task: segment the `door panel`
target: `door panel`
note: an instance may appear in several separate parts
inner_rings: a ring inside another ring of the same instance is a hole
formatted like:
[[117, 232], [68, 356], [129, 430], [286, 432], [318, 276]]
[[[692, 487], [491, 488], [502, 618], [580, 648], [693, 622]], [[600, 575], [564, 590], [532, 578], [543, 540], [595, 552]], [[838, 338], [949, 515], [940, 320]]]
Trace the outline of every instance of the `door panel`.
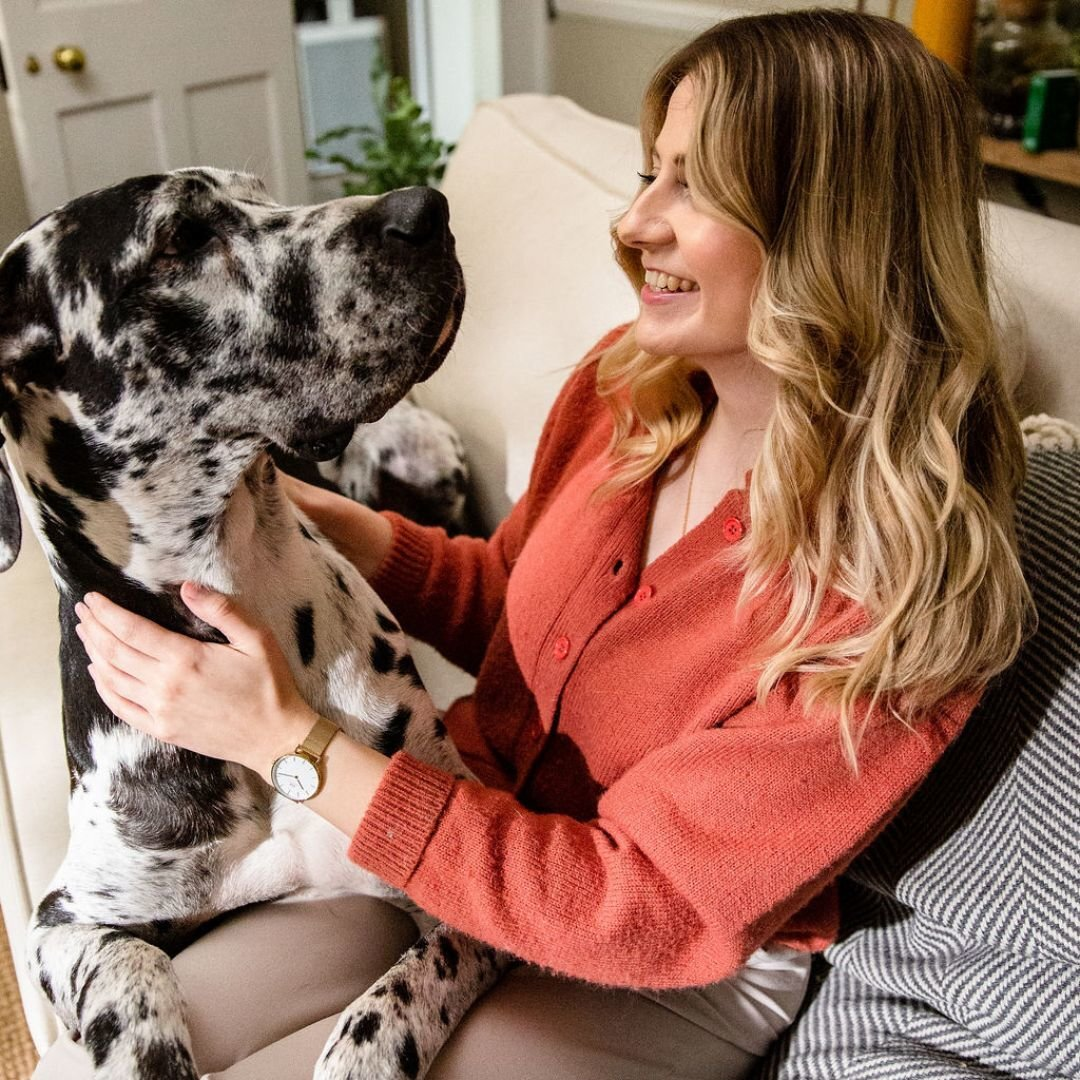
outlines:
[[[307, 180], [295, 68], [292, 0], [0, 0], [0, 40], [10, 84], [9, 101], [13, 131], [32, 215], [37, 216], [83, 191], [139, 173], [189, 165], [245, 166], [261, 175], [276, 198], [295, 204], [306, 200]], [[79, 46], [87, 56], [83, 71], [60, 71], [52, 57], [59, 45]], [[32, 55], [40, 68], [32, 75], [25, 64]]]
[[57, 115], [58, 136], [64, 163], [64, 175], [68, 189], [74, 194], [109, 185], [116, 180], [118, 172], [128, 176], [157, 172], [167, 168], [164, 150], [159, 139], [160, 119], [154, 98], [148, 96], [126, 101], [104, 102], [97, 106], [61, 112]]

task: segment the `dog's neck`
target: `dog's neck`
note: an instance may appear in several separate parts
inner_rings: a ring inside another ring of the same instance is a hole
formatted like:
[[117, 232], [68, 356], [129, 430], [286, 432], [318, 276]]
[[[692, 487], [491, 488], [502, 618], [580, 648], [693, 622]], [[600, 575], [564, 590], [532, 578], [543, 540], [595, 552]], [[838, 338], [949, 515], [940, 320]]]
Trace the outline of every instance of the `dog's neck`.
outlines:
[[174, 594], [183, 580], [192, 580], [235, 595], [248, 589], [275, 550], [298, 532], [295, 513], [279, 486], [274, 465], [255, 439], [224, 444], [195, 439], [183, 448], [165, 447], [149, 461], [127, 460], [118, 466], [113, 461], [110, 475], [102, 475], [101, 454], [89, 453], [90, 461], [78, 460], [82, 454], [56, 450], [54, 425], [29, 425], [12, 457], [32, 503], [36, 529], [66, 590], [76, 595], [122, 582], [153, 594]]

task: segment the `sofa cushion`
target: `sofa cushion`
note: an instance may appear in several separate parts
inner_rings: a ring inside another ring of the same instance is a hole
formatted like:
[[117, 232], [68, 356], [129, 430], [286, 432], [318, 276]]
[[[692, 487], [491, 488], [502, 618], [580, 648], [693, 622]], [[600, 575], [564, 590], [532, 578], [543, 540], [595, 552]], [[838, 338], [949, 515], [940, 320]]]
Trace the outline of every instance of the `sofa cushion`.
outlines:
[[1024, 566], [1038, 607], [1039, 625], [1015, 664], [991, 687], [960, 737], [900, 815], [842, 877], [842, 933], [825, 955], [831, 967], [811, 1005], [771, 1057], [763, 1074], [773, 1080], [1016, 1078], [1043, 1080], [1080, 1075], [1080, 668], [1080, 570], [1075, 529], [1080, 516], [1080, 451], [1032, 450], [1020, 507]]

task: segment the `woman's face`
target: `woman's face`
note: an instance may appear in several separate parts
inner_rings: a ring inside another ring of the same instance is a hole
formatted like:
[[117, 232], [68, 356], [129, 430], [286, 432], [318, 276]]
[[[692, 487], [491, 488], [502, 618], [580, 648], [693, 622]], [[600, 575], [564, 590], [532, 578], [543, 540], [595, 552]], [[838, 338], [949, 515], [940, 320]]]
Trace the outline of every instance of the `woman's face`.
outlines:
[[639, 347], [655, 355], [681, 355], [703, 367], [736, 354], [745, 355], [750, 306], [762, 262], [758, 243], [749, 231], [714, 216], [695, 204], [685, 183], [684, 162], [694, 130], [695, 101], [693, 84], [686, 78], [674, 89], [663, 126], [655, 144], [652, 174], [616, 229], [623, 245], [639, 250], [646, 280], [641, 292], [641, 308], [636, 333]]

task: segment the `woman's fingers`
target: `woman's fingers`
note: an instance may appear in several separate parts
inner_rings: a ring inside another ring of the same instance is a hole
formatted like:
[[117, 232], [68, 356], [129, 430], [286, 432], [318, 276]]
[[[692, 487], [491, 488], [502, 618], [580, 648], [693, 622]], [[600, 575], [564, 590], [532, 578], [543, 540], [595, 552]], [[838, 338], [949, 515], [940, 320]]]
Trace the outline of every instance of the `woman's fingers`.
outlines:
[[85, 604], [100, 624], [116, 638], [138, 652], [152, 659], [161, 660], [191, 646], [191, 639], [163, 628], [153, 622], [117, 605], [101, 594], [91, 593], [85, 597]]
[[109, 710], [123, 721], [145, 732], [149, 732], [152, 722], [150, 716], [144, 708], [122, 695], [116, 688], [115, 681], [116, 675], [93, 664], [88, 665], [88, 671], [94, 681], [99, 696]]
[[75, 628], [91, 660], [99, 664], [106, 663], [139, 679], [144, 682], [155, 677], [155, 669], [161, 664], [158, 660], [134, 648], [115, 634], [84, 604], [77, 604], [75, 610], [81, 621]]

